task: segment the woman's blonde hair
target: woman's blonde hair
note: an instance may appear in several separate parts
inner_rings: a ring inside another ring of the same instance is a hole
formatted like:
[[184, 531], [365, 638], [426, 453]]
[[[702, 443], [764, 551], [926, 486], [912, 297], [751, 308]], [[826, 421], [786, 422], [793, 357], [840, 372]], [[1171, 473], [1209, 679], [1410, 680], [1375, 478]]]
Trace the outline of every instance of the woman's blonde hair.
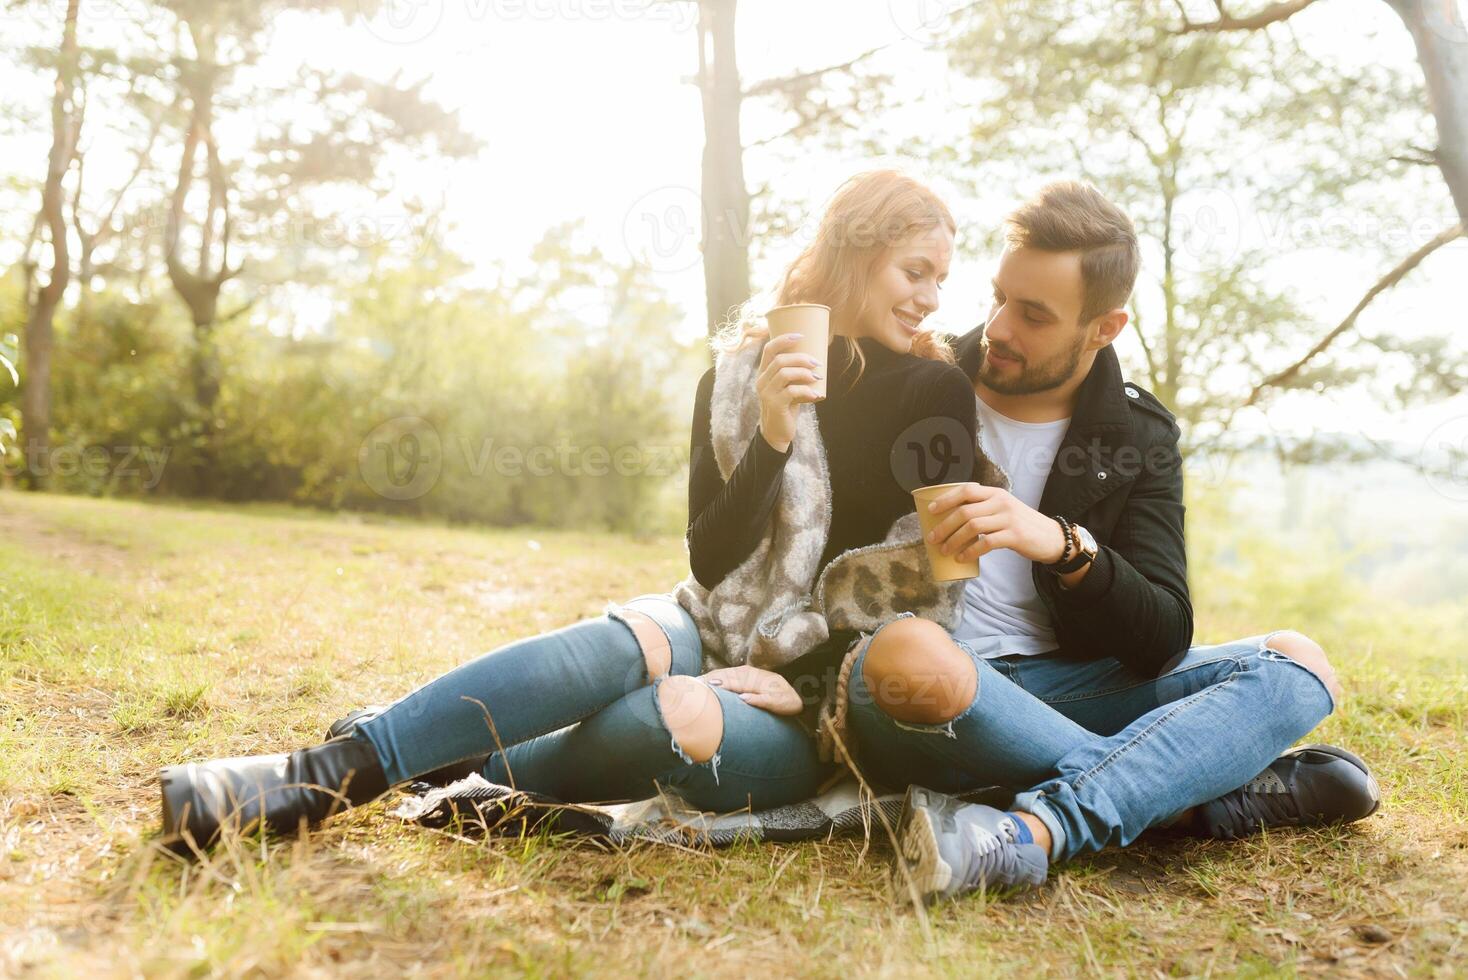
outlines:
[[[829, 202], [814, 240], [788, 265], [775, 296], [775, 306], [812, 302], [830, 307], [833, 322], [854, 322], [865, 309], [872, 275], [889, 249], [919, 233], [942, 227], [954, 235], [957, 226], [949, 209], [932, 190], [906, 174], [890, 169], [859, 173], [844, 182]], [[729, 352], [762, 340], [769, 334], [762, 307], [769, 300], [757, 297], [743, 303], [715, 338], [715, 349]], [[920, 327], [910, 350], [916, 356], [953, 363], [955, 357], [947, 343], [930, 329]], [[851, 337], [842, 336], [849, 359], [856, 363], [858, 379], [866, 363], [860, 348]]]

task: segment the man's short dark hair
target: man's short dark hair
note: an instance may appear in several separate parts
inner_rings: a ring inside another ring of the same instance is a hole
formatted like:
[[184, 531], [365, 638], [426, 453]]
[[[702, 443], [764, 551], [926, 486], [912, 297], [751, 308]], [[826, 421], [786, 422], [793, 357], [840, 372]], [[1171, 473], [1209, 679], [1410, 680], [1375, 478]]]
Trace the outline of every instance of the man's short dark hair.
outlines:
[[1020, 206], [1006, 218], [1006, 243], [1012, 248], [1032, 248], [1052, 252], [1080, 252], [1083, 283], [1083, 304], [1079, 319], [1082, 325], [1109, 311], [1124, 306], [1132, 293], [1140, 266], [1140, 254], [1135, 231], [1129, 217], [1092, 186], [1074, 180], [1047, 184], [1034, 199]]

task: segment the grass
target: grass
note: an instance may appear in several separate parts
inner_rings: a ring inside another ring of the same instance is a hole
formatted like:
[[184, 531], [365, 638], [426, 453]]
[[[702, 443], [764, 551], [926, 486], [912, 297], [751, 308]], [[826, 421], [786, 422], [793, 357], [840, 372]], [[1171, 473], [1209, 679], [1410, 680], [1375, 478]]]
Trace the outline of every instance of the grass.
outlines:
[[1323, 641], [1352, 695], [1316, 736], [1350, 746], [1374, 764], [1387, 801], [1384, 812], [1355, 827], [1273, 834], [1231, 845], [1158, 837], [1068, 864], [1039, 892], [1002, 901], [967, 900], [931, 908], [928, 926], [892, 898], [888, 844], [879, 836], [800, 845], [743, 845], [717, 852], [644, 845], [616, 849], [545, 835], [478, 843], [399, 824], [379, 804], [343, 815], [306, 840], [231, 841], [204, 863], [183, 867], [155, 849], [158, 767], [182, 760], [290, 749], [316, 740], [327, 722], [355, 706], [393, 696], [488, 647], [601, 612], [607, 601], [667, 588], [684, 570], [680, 542], [537, 530], [467, 530], [260, 508], [201, 507], [0, 494], [0, 975], [487, 975], [644, 974], [975, 975], [1010, 974], [1267, 975], [1315, 973], [1445, 976], [1468, 971], [1468, 659], [1463, 608], [1385, 609], [1363, 600], [1324, 558], [1307, 567], [1261, 550], [1228, 567], [1195, 560], [1200, 642], [1293, 626]]

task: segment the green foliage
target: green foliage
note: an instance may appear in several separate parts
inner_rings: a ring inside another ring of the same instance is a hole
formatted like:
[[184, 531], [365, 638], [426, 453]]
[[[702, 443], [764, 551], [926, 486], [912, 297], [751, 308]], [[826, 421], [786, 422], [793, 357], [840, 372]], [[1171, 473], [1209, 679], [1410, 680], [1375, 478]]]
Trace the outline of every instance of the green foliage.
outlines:
[[[1436, 176], [1401, 159], [1407, 147], [1427, 140], [1432, 126], [1417, 77], [1382, 64], [1340, 64], [1299, 35], [1177, 33], [1177, 11], [1165, 5], [1089, 0], [1031, 0], [974, 6], [947, 51], [971, 98], [969, 139], [944, 158], [978, 188], [1013, 184], [1025, 190], [1045, 174], [1089, 179], [1129, 213], [1143, 238], [1143, 273], [1134, 302], [1134, 334], [1142, 351], [1137, 373], [1178, 414], [1190, 445], [1206, 444], [1228, 430], [1256, 385], [1299, 358], [1349, 311], [1361, 292], [1318, 301], [1299, 273], [1298, 256], [1320, 246], [1379, 258], [1383, 273], [1421, 243], [1407, 225], [1426, 220], [1434, 232], [1451, 223], [1451, 202]], [[1370, 352], [1338, 342], [1281, 388], [1314, 392], [1372, 383], [1384, 361], [1442, 381], [1420, 389], [1376, 384], [1381, 401], [1403, 405], [1462, 389], [1462, 354], [1437, 341], [1402, 347], [1373, 340]]]
[[[344, 281], [334, 293], [334, 315], [325, 329], [293, 337], [291, 320], [241, 318], [220, 326], [213, 341], [223, 377], [207, 447], [188, 381], [194, 334], [176, 303], [132, 301], [108, 291], [58, 318], [54, 386], [56, 488], [81, 493], [197, 492], [196, 467], [207, 465], [211, 493], [225, 499], [289, 501], [329, 509], [373, 510], [462, 521], [647, 531], [679, 527], [690, 391], [699, 370], [697, 353], [670, 340], [679, 312], [636, 267], [615, 265], [563, 227], [537, 247], [537, 267], [522, 280], [504, 280], [491, 290], [461, 283], [466, 264], [430, 237], [408, 262], [384, 249], [368, 255], [362, 281]], [[411, 465], [398, 435], [411, 435], [420, 464], [437, 479], [403, 488], [389, 478]]]

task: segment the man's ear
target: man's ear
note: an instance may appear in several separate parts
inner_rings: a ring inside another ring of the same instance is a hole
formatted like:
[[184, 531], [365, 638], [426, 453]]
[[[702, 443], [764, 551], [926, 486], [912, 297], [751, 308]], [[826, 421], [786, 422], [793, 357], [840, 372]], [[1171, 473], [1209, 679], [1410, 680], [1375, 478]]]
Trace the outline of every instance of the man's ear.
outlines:
[[1129, 315], [1124, 309], [1116, 308], [1102, 315], [1093, 322], [1090, 349], [1099, 350], [1109, 345], [1118, 337], [1129, 321]]

